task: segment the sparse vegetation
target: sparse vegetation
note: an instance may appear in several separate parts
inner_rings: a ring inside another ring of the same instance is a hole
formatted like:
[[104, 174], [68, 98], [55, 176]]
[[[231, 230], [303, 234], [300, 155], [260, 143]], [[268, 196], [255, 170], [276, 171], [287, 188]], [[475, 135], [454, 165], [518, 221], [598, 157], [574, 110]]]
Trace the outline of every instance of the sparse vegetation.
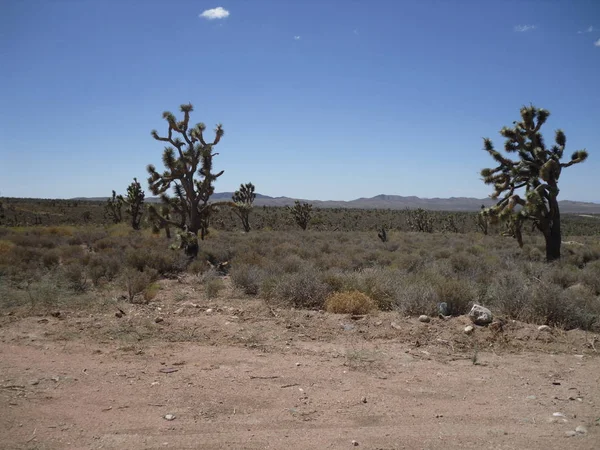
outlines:
[[307, 203], [302, 203], [299, 201], [295, 201], [294, 207], [288, 207], [289, 212], [291, 216], [294, 221], [302, 230], [306, 230], [311, 219], [312, 215], [312, 205]]

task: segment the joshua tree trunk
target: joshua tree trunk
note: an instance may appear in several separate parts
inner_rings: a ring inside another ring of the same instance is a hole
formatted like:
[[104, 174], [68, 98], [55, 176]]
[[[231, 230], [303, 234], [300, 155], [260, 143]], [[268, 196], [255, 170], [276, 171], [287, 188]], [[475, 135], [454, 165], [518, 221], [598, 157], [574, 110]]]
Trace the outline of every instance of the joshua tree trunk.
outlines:
[[550, 262], [561, 259], [561, 246], [562, 242], [561, 229], [561, 221], [559, 208], [557, 199], [555, 196], [551, 196], [549, 202], [549, 207], [551, 214], [551, 218], [550, 222], [543, 231], [545, 239], [546, 249], [546, 260]]

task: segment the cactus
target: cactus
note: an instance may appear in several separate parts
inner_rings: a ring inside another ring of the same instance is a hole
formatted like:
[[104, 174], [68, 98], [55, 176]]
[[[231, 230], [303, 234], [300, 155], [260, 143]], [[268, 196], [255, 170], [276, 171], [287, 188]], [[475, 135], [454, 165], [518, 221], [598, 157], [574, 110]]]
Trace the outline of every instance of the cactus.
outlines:
[[378, 237], [383, 243], [387, 242], [387, 233], [385, 227], [380, 227], [382, 228], [378, 229]]
[[130, 217], [131, 225], [134, 230], [139, 230], [141, 221], [143, 214], [143, 209], [145, 194], [141, 187], [141, 185], [135, 177], [134, 180], [127, 188], [127, 196], [122, 199], [126, 207], [126, 212]]
[[293, 207], [287, 207], [288, 210], [291, 216], [296, 223], [302, 230], [306, 230], [310, 221], [312, 213], [312, 204], [305, 203], [301, 203], [297, 199]]
[[[214, 191], [214, 183], [225, 171], [213, 172], [213, 158], [219, 153], [214, 153], [213, 149], [225, 134], [222, 125], [218, 124], [215, 130], [215, 139], [211, 142], [206, 142], [204, 138], [205, 125], [201, 122], [190, 128], [189, 122], [190, 114], [193, 110], [192, 104], [185, 104], [180, 107], [184, 119], [178, 122], [172, 112], [163, 112], [163, 118], [168, 122], [168, 133], [166, 137], [161, 137], [156, 130], [152, 130], [151, 135], [155, 140], [171, 144], [165, 148], [162, 159], [166, 169], [163, 173], [159, 173], [153, 164], [148, 165], [147, 170], [149, 174], [148, 182], [153, 195], [160, 195], [164, 204], [168, 206], [183, 219], [176, 221], [163, 215], [153, 206], [149, 207], [149, 212], [153, 217], [153, 221], [160, 223], [162, 227], [169, 225], [182, 229], [186, 226], [188, 231], [195, 234], [200, 232], [202, 241], [208, 233], [208, 228], [214, 204], [209, 203], [210, 198]], [[171, 198], [166, 192], [173, 186], [176, 198]]]
[[105, 208], [105, 217], [108, 217], [112, 222], [116, 224], [122, 222], [122, 215], [123, 197], [119, 195], [118, 196], [114, 190], [112, 192], [112, 197], [108, 199]]
[[241, 184], [239, 190], [235, 191], [232, 197], [233, 203], [233, 211], [241, 220], [245, 232], [249, 232], [251, 228], [249, 222], [249, 214], [253, 206], [253, 203], [256, 197], [255, 191], [255, 187], [251, 182], [246, 184]]
[[[546, 261], [560, 260], [561, 244], [561, 224], [559, 206], [557, 198], [559, 194], [558, 182], [562, 169], [586, 160], [588, 156], [587, 150], [580, 150], [573, 153], [569, 162], [560, 163], [566, 144], [566, 136], [561, 129], [555, 131], [555, 144], [547, 149], [540, 131], [550, 114], [548, 110], [536, 108], [532, 105], [520, 109], [521, 120], [513, 122], [514, 128], [505, 127], [500, 130], [500, 134], [505, 138], [505, 151], [518, 154], [518, 160], [511, 160], [495, 150], [492, 141], [488, 138], [484, 138], [484, 150], [488, 152], [497, 163], [497, 167], [482, 169], [481, 174], [485, 183], [493, 185], [495, 190], [490, 197], [494, 199], [501, 198], [496, 205], [484, 210], [492, 223], [502, 221], [507, 223], [507, 230], [523, 247], [522, 228], [525, 222], [530, 221], [544, 235], [546, 247]], [[516, 192], [525, 188], [525, 198], [520, 197]]]
[[419, 208], [415, 210], [406, 209], [408, 215], [407, 220], [409, 227], [412, 231], [432, 233], [434, 221], [430, 213], [422, 208]]

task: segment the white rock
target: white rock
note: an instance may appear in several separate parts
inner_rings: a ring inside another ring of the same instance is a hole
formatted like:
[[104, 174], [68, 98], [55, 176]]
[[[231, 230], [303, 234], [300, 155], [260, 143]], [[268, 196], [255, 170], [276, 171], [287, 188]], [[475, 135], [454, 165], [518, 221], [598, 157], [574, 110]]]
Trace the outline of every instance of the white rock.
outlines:
[[551, 331], [551, 327], [547, 325], [542, 325], [538, 327], [538, 331], [542, 331], [549, 332]]
[[471, 325], [464, 327], [464, 333], [468, 335], [469, 335], [474, 331], [474, 327]]
[[352, 440], [351, 442], [352, 446], [358, 446], [359, 444], [356, 440]]
[[588, 432], [587, 427], [583, 426], [584, 425], [580, 425], [576, 427], [575, 431], [580, 434], [586, 434]]
[[577, 432], [572, 430], [568, 430], [570, 431], [566, 431], [565, 434], [568, 437], [572, 437], [577, 435]]
[[492, 313], [489, 309], [484, 307], [480, 305], [475, 304], [472, 308], [468, 315], [470, 319], [474, 324], [479, 325], [487, 325], [493, 321], [493, 317]]
[[169, 421], [171, 421], [175, 419], [177, 417], [173, 414], [167, 414], [164, 416], [164, 420], [165, 419]]
[[418, 319], [420, 320], [418, 321], [425, 323], [429, 323], [431, 318], [426, 315], [420, 315]]
[[207, 308], [205, 312], [208, 313], [212, 313], [213, 311], [213, 309], [211, 308], [208, 309]]

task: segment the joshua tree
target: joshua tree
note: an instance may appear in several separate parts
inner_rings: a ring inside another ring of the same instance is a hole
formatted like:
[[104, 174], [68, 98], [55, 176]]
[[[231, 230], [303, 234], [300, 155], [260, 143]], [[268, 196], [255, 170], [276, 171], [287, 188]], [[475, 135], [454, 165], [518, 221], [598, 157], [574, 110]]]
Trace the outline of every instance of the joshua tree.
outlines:
[[241, 220], [245, 232], [249, 232], [251, 228], [249, 222], [249, 215], [253, 205], [256, 196], [255, 192], [255, 187], [251, 182], [246, 184], [241, 184], [239, 190], [235, 191], [232, 197], [233, 203], [233, 211]]
[[[492, 221], [500, 220], [509, 222], [512, 231], [520, 246], [523, 247], [522, 226], [528, 220], [544, 235], [546, 244], [546, 258], [549, 262], [560, 258], [561, 244], [561, 227], [559, 206], [557, 198], [559, 193], [558, 182], [562, 169], [586, 160], [588, 154], [584, 149], [573, 153], [569, 162], [560, 163], [566, 144], [566, 136], [561, 129], [555, 131], [555, 144], [550, 148], [546, 147], [540, 129], [550, 115], [549, 111], [531, 106], [520, 109], [521, 120], [513, 122], [514, 128], [505, 127], [500, 130], [500, 134], [506, 139], [504, 148], [508, 153], [518, 153], [518, 160], [511, 160], [495, 150], [490, 138], [484, 138], [484, 148], [498, 164], [495, 168], [482, 169], [481, 174], [485, 183], [494, 185], [495, 190], [490, 198], [496, 199], [501, 198], [496, 205], [484, 210]], [[525, 198], [521, 198], [516, 191], [525, 187]]]
[[409, 226], [412, 231], [433, 233], [433, 225], [434, 221], [429, 212], [421, 208], [417, 208], [419, 209], [413, 210], [407, 209], [408, 219], [407, 217], [407, 222]]
[[489, 223], [488, 218], [488, 213], [485, 207], [486, 206], [482, 204], [480, 213], [477, 214], [475, 221], [478, 228], [482, 231], [484, 235], [488, 234]]
[[114, 224], [122, 222], [122, 212], [123, 200], [122, 196], [116, 194], [116, 193], [113, 189], [112, 194], [112, 198], [107, 199], [107, 203], [105, 206], [105, 216], [107, 216], [111, 219]]
[[[154, 165], [149, 165], [147, 169], [149, 174], [148, 182], [153, 195], [160, 195], [163, 203], [168, 205], [185, 220], [178, 222], [161, 215], [155, 207], [151, 206], [149, 212], [163, 227], [167, 224], [183, 229], [186, 224], [190, 232], [196, 234], [200, 231], [202, 240], [207, 235], [210, 216], [214, 205], [210, 204], [209, 200], [214, 191], [214, 183], [224, 172], [213, 173], [213, 157], [219, 154], [213, 152], [213, 147], [218, 144], [224, 133], [222, 125], [218, 124], [215, 130], [216, 136], [212, 143], [206, 142], [203, 134], [206, 127], [202, 122], [190, 128], [189, 124], [190, 114], [193, 110], [193, 106], [189, 104], [180, 105], [180, 110], [183, 114], [183, 120], [177, 121], [174, 115], [170, 112], [164, 112], [163, 117], [168, 123], [167, 137], [161, 137], [155, 129], [151, 133], [154, 139], [171, 144], [165, 148], [163, 155], [163, 162], [166, 168], [162, 174], [157, 172]], [[174, 188], [176, 198], [172, 199], [166, 193], [170, 186]]]
[[378, 229], [378, 236], [381, 241], [385, 243], [386, 241], [387, 243], [387, 233], [385, 227], [382, 227]]
[[126, 204], [126, 212], [130, 217], [132, 227], [135, 231], [140, 229], [140, 224], [143, 214], [143, 209], [145, 194], [140, 184], [135, 177], [134, 180], [127, 188], [127, 196], [121, 200]]
[[296, 223], [301, 229], [306, 230], [311, 218], [312, 205], [307, 203], [300, 203], [300, 201], [296, 200], [294, 206], [295, 207], [287, 207], [292, 217]]

